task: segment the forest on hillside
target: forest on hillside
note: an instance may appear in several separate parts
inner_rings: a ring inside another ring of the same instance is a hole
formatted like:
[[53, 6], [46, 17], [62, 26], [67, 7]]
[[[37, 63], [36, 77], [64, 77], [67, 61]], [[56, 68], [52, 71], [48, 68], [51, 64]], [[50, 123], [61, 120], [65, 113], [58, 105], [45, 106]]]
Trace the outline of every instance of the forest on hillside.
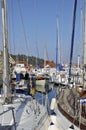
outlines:
[[15, 61], [27, 63], [28, 60], [28, 64], [32, 64], [33, 66], [38, 65], [43, 65], [44, 64], [44, 60], [40, 58], [38, 58], [34, 56], [29, 56], [27, 57], [26, 55], [22, 55], [18, 54], [19, 55], [12, 55], [14, 54], [11, 55], [12, 57]]
[[[27, 64], [27, 62], [29, 66], [30, 64], [34, 66], [38, 65], [43, 67], [44, 65], [44, 59], [35, 57], [36, 56], [29, 56], [27, 57], [26, 55], [22, 55], [18, 54], [19, 55], [11, 55], [14, 60], [20, 62]], [[57, 65], [53, 62], [55, 61], [46, 61], [46, 64], [50, 65], [51, 67], [55, 67]]]

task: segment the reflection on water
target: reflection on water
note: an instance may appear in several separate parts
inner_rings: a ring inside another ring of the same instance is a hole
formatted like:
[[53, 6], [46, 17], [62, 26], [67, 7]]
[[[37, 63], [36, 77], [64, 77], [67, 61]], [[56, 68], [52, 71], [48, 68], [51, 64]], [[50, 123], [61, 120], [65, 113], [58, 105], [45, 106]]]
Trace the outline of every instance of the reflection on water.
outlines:
[[[41, 92], [36, 92], [35, 97], [37, 101], [41, 104], [46, 105], [46, 107], [48, 111], [49, 114], [50, 112], [50, 106], [52, 98], [57, 98], [58, 96], [58, 87], [53, 85], [54, 84], [49, 84], [49, 90], [47, 94], [45, 94]], [[46, 104], [46, 102], [47, 102], [47, 103]]]
[[37, 101], [41, 104], [45, 105], [45, 99], [46, 95], [44, 93], [40, 92], [36, 92], [35, 97]]

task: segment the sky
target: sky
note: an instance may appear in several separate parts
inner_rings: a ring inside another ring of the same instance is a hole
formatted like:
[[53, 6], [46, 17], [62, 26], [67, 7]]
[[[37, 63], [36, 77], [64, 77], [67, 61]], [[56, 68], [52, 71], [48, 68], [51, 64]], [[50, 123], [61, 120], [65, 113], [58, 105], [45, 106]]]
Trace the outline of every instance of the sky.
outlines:
[[[70, 51], [71, 44], [72, 28], [73, 15], [74, 1], [76, 0], [6, 0], [7, 4], [8, 28], [9, 27], [8, 31], [9, 39], [9, 47], [10, 53], [17, 54], [24, 54], [32, 56], [37, 56], [41, 58], [44, 58], [44, 51], [46, 48], [46, 59], [48, 60], [52, 60], [56, 61], [56, 53], [57, 33], [57, 20], [56, 20], [58, 17], [59, 30], [59, 34], [60, 52], [61, 58], [60, 62], [69, 63]], [[84, 0], [77, 0], [77, 6], [76, 19], [75, 32], [74, 47], [73, 60], [77, 62], [77, 56], [82, 54], [84, 38]], [[0, 45], [1, 43], [2, 45], [1, 34], [1, 25], [0, 27]], [[82, 11], [82, 21], [81, 18], [81, 9]], [[1, 18], [1, 13], [0, 14], [0, 20]], [[1, 12], [1, 8], [0, 11]]]

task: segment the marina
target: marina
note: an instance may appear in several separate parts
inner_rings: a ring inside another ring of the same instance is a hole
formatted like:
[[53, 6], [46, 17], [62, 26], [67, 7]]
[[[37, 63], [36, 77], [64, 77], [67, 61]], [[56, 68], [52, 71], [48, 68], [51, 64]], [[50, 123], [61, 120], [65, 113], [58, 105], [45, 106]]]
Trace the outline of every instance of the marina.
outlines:
[[[1, 13], [0, 13], [2, 21], [0, 21], [2, 26], [1, 30], [2, 34], [0, 36], [1, 42], [3, 46], [0, 52], [0, 130], [86, 130], [86, 0], [82, 2], [78, 0], [71, 1], [67, 0], [61, 0], [61, 4], [59, 0], [53, 2], [53, 3], [48, 0], [41, 1], [42, 3], [29, 0], [23, 1], [17, 0], [13, 1], [9, 0], [0, 0], [1, 9]], [[49, 33], [52, 32], [52, 37], [49, 35], [48, 40], [48, 48], [45, 41], [43, 48], [40, 40], [40, 45], [38, 45], [37, 40], [39, 39], [42, 40], [42, 36], [48, 36], [47, 33], [51, 34]], [[70, 24], [66, 24], [68, 16], [71, 16], [70, 20], [71, 30], [71, 35], [65, 34]], [[27, 41], [27, 34], [29, 34], [29, 40], [33, 39], [31, 42], [32, 50], [29, 46], [29, 44]], [[65, 27], [62, 24], [62, 22], [65, 15], [66, 17]], [[60, 36], [62, 32], [62, 27], [65, 31], [63, 36], [60, 40]], [[53, 55], [53, 61], [52, 58], [48, 59], [48, 51], [50, 52], [49, 57]], [[56, 39], [52, 29], [54, 28], [54, 33], [56, 28]], [[82, 7], [81, 20], [80, 17], [80, 10]], [[40, 37], [38, 38], [38, 30], [40, 30]], [[57, 18], [57, 10], [60, 15], [60, 19], [58, 16]], [[61, 19], [61, 13], [64, 12], [63, 18]], [[60, 45], [63, 40], [65, 44], [62, 46]], [[44, 56], [40, 57], [44, 49]], [[38, 46], [41, 52], [39, 57]], [[34, 51], [34, 45], [36, 45], [36, 51]], [[82, 21], [82, 14], [85, 15]], [[70, 47], [66, 42], [71, 43]], [[69, 7], [67, 7], [66, 3], [69, 3]], [[39, 21], [35, 18], [39, 17], [40, 19]], [[76, 45], [78, 41], [81, 45]], [[65, 51], [65, 55], [63, 53], [63, 47]], [[45, 27], [45, 24], [48, 20], [48, 23]], [[46, 11], [48, 11], [48, 5], [50, 13]], [[79, 25], [81, 21], [81, 29]], [[36, 40], [36, 44], [34, 44], [34, 40]], [[33, 54], [29, 54], [30, 50]], [[43, 20], [42, 17], [47, 17]], [[76, 34], [77, 28], [79, 28], [77, 33]], [[19, 16], [17, 15], [19, 10]], [[74, 46], [77, 48], [74, 50]], [[26, 28], [27, 31], [25, 31], [25, 26]], [[24, 38], [25, 41], [23, 41], [23, 36]], [[23, 50], [26, 48], [27, 51]], [[52, 21], [54, 17], [54, 22]], [[54, 47], [54, 42], [56, 43]], [[52, 8], [52, 13], [51, 10], [51, 6]], [[53, 23], [51, 26], [50, 23]], [[70, 51], [70, 56], [69, 53], [69, 49]], [[19, 22], [19, 18], [21, 19]], [[43, 30], [43, 34], [41, 34]], [[53, 41], [50, 39], [51, 37]], [[44, 13], [41, 15], [39, 14]], [[28, 16], [25, 15], [28, 14]], [[56, 25], [55, 23], [56, 19]], [[67, 56], [66, 54], [67, 50]]]

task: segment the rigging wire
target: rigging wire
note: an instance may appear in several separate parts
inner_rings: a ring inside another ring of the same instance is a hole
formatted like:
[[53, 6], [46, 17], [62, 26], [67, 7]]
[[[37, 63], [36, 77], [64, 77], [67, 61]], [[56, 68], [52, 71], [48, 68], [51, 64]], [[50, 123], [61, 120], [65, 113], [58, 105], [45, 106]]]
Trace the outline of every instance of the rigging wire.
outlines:
[[34, 1], [34, 7], [35, 11], [34, 15], [35, 19], [35, 29], [36, 41], [36, 67], [39, 63], [38, 64], [39, 60], [38, 62], [39, 55], [39, 51], [38, 44], [38, 19], [37, 6], [37, 1]]
[[11, 2], [11, 5], [12, 9], [11, 7], [12, 13], [12, 31], [13, 37], [12, 35], [13, 38], [13, 42], [12, 40], [14, 47], [14, 55], [15, 53], [15, 49], [16, 51], [15, 46], [15, 36], [14, 25], [13, 20], [14, 22], [14, 9], [13, 2]]
[[[20, 1], [19, 0], [17, 1], [18, 5], [20, 14], [22, 26], [23, 28], [23, 32], [25, 40], [26, 45], [26, 49], [29, 50], [28, 43], [27, 39], [26, 34], [25, 28], [23, 20], [22, 12], [20, 4]], [[28, 50], [27, 52], [27, 56], [28, 56]], [[27, 59], [28, 59], [29, 58], [27, 58]], [[28, 63], [27, 62], [27, 64], [28, 64]]]

